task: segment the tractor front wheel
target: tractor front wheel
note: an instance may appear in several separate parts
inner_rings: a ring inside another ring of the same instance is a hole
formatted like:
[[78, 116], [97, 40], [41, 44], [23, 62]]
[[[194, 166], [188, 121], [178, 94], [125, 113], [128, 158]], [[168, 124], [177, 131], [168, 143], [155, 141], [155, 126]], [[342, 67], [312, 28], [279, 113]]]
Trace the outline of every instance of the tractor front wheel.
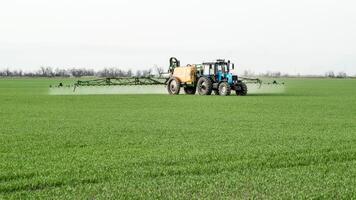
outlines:
[[198, 81], [197, 85], [198, 93], [201, 95], [210, 95], [212, 92], [212, 83], [210, 79], [206, 77], [201, 77]]
[[226, 82], [221, 82], [219, 85], [218, 89], [220, 96], [227, 96], [231, 94], [231, 89], [230, 85]]
[[245, 83], [241, 82], [237, 84], [236, 95], [241, 96], [246, 96], [247, 94], [248, 88], [247, 90], [247, 85]]
[[167, 87], [168, 93], [171, 95], [178, 95], [180, 91], [180, 81], [176, 78], [171, 78], [168, 82]]
[[184, 87], [185, 94], [190, 95], [194, 95], [196, 92], [196, 87]]

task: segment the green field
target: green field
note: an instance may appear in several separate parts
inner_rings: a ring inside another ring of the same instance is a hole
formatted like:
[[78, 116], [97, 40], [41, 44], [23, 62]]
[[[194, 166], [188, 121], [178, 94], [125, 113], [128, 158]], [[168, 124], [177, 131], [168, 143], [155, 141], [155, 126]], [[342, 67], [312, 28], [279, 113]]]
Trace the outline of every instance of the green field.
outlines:
[[255, 198], [259, 199], [292, 198], [356, 198], [356, 80], [316, 79], [286, 79], [287, 88], [284, 94], [256, 94], [245, 97], [144, 95], [98, 95], [58, 96], [48, 95], [48, 85], [57, 83], [61, 80], [39, 79], [0, 79], [0, 199], [14, 198], [49, 199], [114, 199], [123, 198], [146, 199], [237, 199]]

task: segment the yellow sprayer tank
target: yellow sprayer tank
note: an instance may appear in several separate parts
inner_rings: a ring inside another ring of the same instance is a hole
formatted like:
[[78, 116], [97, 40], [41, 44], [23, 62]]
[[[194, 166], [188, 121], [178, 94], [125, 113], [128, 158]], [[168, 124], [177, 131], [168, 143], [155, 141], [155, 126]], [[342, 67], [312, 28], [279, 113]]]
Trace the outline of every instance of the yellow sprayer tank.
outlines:
[[195, 82], [196, 82], [196, 66], [194, 65], [189, 65], [185, 67], [177, 67], [174, 69], [173, 76], [177, 78], [178, 78], [181, 83], [191, 84]]

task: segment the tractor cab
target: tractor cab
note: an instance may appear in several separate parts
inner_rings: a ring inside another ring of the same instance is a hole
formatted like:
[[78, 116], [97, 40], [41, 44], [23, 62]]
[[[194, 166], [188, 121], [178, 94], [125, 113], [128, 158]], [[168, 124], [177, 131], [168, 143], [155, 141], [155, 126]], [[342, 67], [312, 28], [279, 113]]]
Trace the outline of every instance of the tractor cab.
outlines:
[[213, 81], [218, 83], [222, 81], [225, 81], [229, 83], [229, 84], [233, 84], [235, 80], [236, 82], [237, 80], [237, 76], [234, 70], [234, 64], [229, 61], [226, 62], [224, 59], [219, 59], [215, 62], [208, 62], [201, 64], [203, 65], [202, 70], [203, 71], [202, 75], [210, 77]]

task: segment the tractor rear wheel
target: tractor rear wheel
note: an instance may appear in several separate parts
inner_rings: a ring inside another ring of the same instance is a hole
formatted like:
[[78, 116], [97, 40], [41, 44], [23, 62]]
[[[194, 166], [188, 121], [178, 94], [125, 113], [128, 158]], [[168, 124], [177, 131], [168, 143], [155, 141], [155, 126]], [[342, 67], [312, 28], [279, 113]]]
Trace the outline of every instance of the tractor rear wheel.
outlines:
[[212, 91], [212, 83], [210, 79], [206, 77], [201, 77], [198, 81], [197, 85], [198, 93], [201, 95], [211, 95]]
[[245, 83], [241, 82], [237, 84], [236, 95], [241, 96], [246, 96], [248, 91], [247, 86]]
[[194, 95], [196, 92], [196, 87], [184, 87], [185, 94], [190, 95]]
[[227, 96], [231, 94], [231, 89], [230, 85], [226, 82], [221, 82], [219, 85], [218, 89], [220, 96]]
[[167, 88], [169, 94], [172, 95], [178, 95], [180, 91], [180, 83], [179, 79], [172, 77], [174, 78], [172, 78], [168, 81]]

